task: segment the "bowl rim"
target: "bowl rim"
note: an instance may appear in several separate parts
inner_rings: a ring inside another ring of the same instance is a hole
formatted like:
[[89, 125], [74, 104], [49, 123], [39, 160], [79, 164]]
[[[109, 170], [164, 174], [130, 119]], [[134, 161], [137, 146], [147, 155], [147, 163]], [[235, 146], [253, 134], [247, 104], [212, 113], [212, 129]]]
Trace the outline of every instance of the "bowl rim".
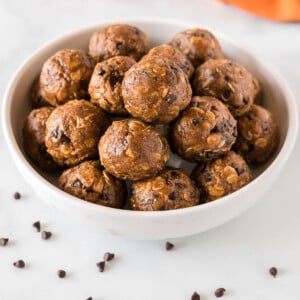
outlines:
[[[100, 216], [102, 214], [113, 217], [127, 217], [139, 219], [149, 218], [154, 219], [181, 215], [183, 217], [191, 213], [195, 213], [218, 206], [225, 206], [230, 202], [248, 192], [253, 186], [271, 176], [276, 169], [280, 171], [293, 150], [296, 141], [298, 129], [298, 117], [296, 100], [286, 80], [275, 67], [248, 45], [237, 40], [233, 40], [226, 35], [203, 24], [197, 22], [179, 21], [173, 19], [159, 18], [150, 18], [114, 19], [114, 18], [97, 24], [84, 27], [80, 29], [76, 29], [51, 40], [39, 47], [23, 61], [11, 77], [4, 93], [4, 99], [2, 107], [2, 122], [4, 137], [17, 167], [21, 167], [26, 179], [34, 182], [39, 181], [42, 189], [51, 191], [51, 196], [55, 195], [66, 204], [74, 205], [84, 210], [92, 210]], [[50, 183], [41, 175], [36, 171], [25, 157], [18, 146], [13, 132], [10, 114], [12, 103], [12, 94], [15, 88], [16, 83], [20, 80], [22, 74], [30, 65], [34, 61], [36, 56], [40, 55], [50, 47], [61, 43], [67, 38], [71, 38], [91, 31], [95, 31], [100, 28], [114, 23], [139, 25], [143, 23], [148, 25], [155, 24], [178, 26], [185, 28], [204, 28], [213, 32], [213, 34], [231, 44], [237, 49], [243, 51], [250, 57], [256, 60], [262, 66], [270, 70], [279, 84], [280, 88], [288, 99], [286, 102], [287, 112], [289, 117], [286, 137], [277, 155], [266, 170], [247, 185], [231, 194], [225, 196], [218, 200], [191, 207], [173, 210], [159, 211], [138, 211], [119, 209], [103, 206], [86, 201], [66, 193], [54, 185]]]

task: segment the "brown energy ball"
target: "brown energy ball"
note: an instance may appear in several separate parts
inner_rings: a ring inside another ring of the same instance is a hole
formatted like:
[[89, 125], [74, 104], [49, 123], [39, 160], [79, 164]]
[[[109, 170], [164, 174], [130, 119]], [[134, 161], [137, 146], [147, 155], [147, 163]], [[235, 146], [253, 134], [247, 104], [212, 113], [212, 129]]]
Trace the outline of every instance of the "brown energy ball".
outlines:
[[132, 180], [139, 180], [154, 176], [164, 168], [169, 158], [169, 147], [165, 138], [152, 126], [135, 119], [127, 119], [119, 121], [114, 121], [101, 138], [99, 144], [99, 152], [101, 163], [106, 169], [109, 172], [118, 178]]
[[47, 106], [51, 105], [45, 100], [44, 96], [43, 96], [40, 88], [39, 77], [34, 80], [31, 90], [31, 94], [32, 106], [34, 108], [38, 108], [46, 106]]
[[171, 169], [167, 168], [155, 177], [148, 179], [136, 182], [132, 186], [131, 206], [133, 210], [146, 211], [155, 211], [176, 209], [194, 206], [199, 204], [199, 199], [200, 193], [194, 183], [183, 170], [177, 169]]
[[185, 108], [189, 103], [191, 99], [192, 91], [187, 77], [181, 69], [175, 64], [161, 57], [155, 56], [151, 56], [133, 65], [125, 74], [122, 85], [122, 91], [125, 107], [129, 113], [133, 116], [150, 123], [156, 122], [157, 123], [166, 124], [173, 120], [178, 116], [179, 112]]
[[176, 48], [170, 45], [166, 44], [162, 44], [151, 49], [144, 58], [151, 56], [160, 56], [176, 64], [182, 69], [189, 79], [191, 78], [194, 72], [194, 68], [192, 64], [188, 58], [180, 51]]
[[238, 131], [238, 136], [237, 141], [234, 147], [237, 152], [244, 157], [245, 160], [249, 163], [256, 162], [260, 163], [266, 161], [276, 149], [278, 145], [279, 141], [279, 131], [274, 117], [271, 112], [264, 108], [257, 105], [253, 105], [248, 112], [238, 119], [237, 123]]
[[65, 49], [57, 52], [44, 63], [40, 76], [40, 87], [42, 95], [48, 103], [54, 106], [61, 105], [70, 100], [77, 99], [88, 99], [88, 84], [93, 71], [93, 65], [90, 59], [83, 50], [73, 49]]
[[239, 189], [250, 182], [252, 177], [251, 172], [247, 164], [241, 156], [232, 151], [230, 151], [225, 155], [213, 161], [207, 163], [203, 165], [197, 165], [193, 171], [192, 177], [195, 181], [197, 185], [204, 193], [202, 199], [206, 202], [212, 201], [229, 194]]
[[248, 111], [255, 100], [260, 94], [260, 87], [258, 82], [250, 72], [243, 66], [236, 62], [226, 59], [220, 59], [216, 60], [210, 60], [199, 66], [195, 71], [193, 82], [193, 90], [196, 95], [205, 96], [213, 96], [224, 102], [234, 116], [237, 117], [242, 115]]
[[129, 113], [124, 109], [124, 104], [122, 94], [122, 83], [125, 72], [135, 63], [134, 59], [127, 56], [117, 56], [106, 60], [97, 64], [92, 75], [88, 90], [91, 97], [91, 102], [97, 104], [104, 110], [112, 114], [125, 115]]
[[136, 27], [130, 25], [124, 24], [114, 24], [103, 28], [93, 33], [90, 39], [89, 44], [89, 54], [94, 60], [99, 62], [114, 56], [129, 56], [138, 61], [142, 56], [146, 54], [149, 49], [149, 42], [147, 36], [141, 30]]
[[236, 129], [236, 121], [223, 103], [215, 98], [211, 97], [202, 97], [197, 96], [193, 97], [190, 105], [175, 122], [171, 129], [171, 139], [174, 150], [185, 159], [192, 162], [195, 161], [207, 161], [218, 157], [230, 150], [236, 139], [237, 132]]
[[50, 116], [46, 123], [46, 135], [45, 142], [48, 151], [57, 163], [62, 166], [73, 166], [87, 159], [97, 157], [97, 147], [99, 139], [106, 129], [109, 123], [107, 118], [100, 108], [85, 100], [72, 100], [61, 106], [56, 107]]
[[47, 151], [45, 144], [45, 140], [46, 122], [52, 112], [54, 108], [48, 106], [32, 110], [26, 119], [24, 124], [23, 131], [23, 140], [24, 148], [26, 152], [29, 156], [38, 166], [46, 171], [56, 171], [59, 167]]
[[218, 41], [214, 35], [210, 32], [203, 29], [195, 28], [193, 29], [189, 29], [179, 33], [174, 36], [170, 43], [173, 46], [178, 49], [187, 56], [187, 57], [192, 63], [196, 67], [209, 59], [213, 58], [214, 59], [223, 58], [224, 56], [222, 49]]
[[74, 167], [68, 169], [63, 172], [58, 181], [59, 188], [72, 195], [90, 202], [101, 205], [116, 208], [121, 208], [126, 200], [126, 187], [125, 182], [118, 180], [100, 167], [99, 161], [85, 161]]

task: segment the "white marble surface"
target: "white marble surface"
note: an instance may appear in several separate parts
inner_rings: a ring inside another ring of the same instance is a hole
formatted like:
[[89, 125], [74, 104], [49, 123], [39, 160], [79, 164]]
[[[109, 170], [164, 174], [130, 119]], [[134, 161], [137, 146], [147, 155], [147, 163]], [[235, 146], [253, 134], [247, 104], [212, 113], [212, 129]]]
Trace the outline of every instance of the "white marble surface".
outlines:
[[[223, 226], [200, 235], [174, 240], [175, 248], [166, 253], [163, 241], [148, 242], [128, 240], [111, 236], [101, 236], [86, 232], [40, 201], [18, 173], [8, 152], [1, 129], [0, 134], [0, 237], [10, 237], [10, 244], [0, 248], [0, 300], [39, 299], [48, 300], [53, 299], [83, 300], [90, 296], [97, 300], [141, 299], [150, 300], [175, 300], [190, 299], [193, 292], [198, 290], [202, 300], [214, 299], [214, 289], [224, 287], [228, 290], [223, 299], [240, 300], [267, 300], [300, 300], [300, 208], [298, 168], [300, 164], [300, 144], [299, 140], [283, 172], [274, 185], [257, 204], [238, 218]], [[98, 0], [49, 1], [41, 0], [0, 0], [0, 33], [2, 40], [0, 51], [0, 91], [1, 97], [12, 73], [29, 54], [47, 41], [70, 31], [102, 21], [141, 17], [155, 17], [198, 22], [242, 41], [270, 60], [288, 80], [300, 104], [300, 23], [282, 24], [259, 19], [226, 5], [210, 0], [163, 0], [159, 1], [115, 0], [106, 1]], [[109, 264], [105, 273], [98, 273], [95, 263], [101, 259], [104, 252], [109, 250], [116, 254], [116, 259]], [[30, 225], [39, 219], [44, 229], [54, 232], [51, 240], [43, 241]], [[24, 259], [28, 265], [25, 269], [20, 270], [13, 267], [11, 263], [20, 258]], [[270, 266], [279, 267], [279, 275], [275, 280], [267, 273]], [[65, 269], [68, 275], [63, 280], [56, 277], [56, 270]], [[13, 201], [13, 193], [17, 190], [23, 194], [22, 200]]]

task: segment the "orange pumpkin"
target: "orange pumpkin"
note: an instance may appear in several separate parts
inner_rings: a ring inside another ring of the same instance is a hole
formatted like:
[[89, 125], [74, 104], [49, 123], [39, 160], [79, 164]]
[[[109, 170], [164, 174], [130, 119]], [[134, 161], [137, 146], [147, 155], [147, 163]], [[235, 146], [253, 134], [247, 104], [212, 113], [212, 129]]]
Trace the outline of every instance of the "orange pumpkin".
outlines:
[[300, 21], [300, 0], [218, 0], [224, 3], [231, 4], [256, 15], [270, 19], [280, 21]]

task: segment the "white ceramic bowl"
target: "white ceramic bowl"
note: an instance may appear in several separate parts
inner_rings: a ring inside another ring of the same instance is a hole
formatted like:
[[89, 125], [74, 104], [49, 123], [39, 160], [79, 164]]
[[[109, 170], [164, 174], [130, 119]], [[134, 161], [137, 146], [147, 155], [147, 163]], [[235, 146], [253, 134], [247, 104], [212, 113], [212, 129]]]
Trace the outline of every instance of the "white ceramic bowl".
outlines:
[[[296, 139], [298, 124], [297, 111], [294, 97], [284, 78], [273, 67], [247, 48], [215, 32], [227, 56], [241, 63], [254, 73], [261, 83], [264, 93], [263, 105], [274, 113], [280, 128], [280, 146], [269, 162], [254, 170], [255, 178], [251, 183], [239, 190], [219, 200], [194, 207], [176, 210], [153, 212], [140, 212], [116, 209], [96, 205], [79, 199], [67, 194], [54, 186], [55, 178], [39, 171], [32, 165], [25, 155], [22, 143], [22, 130], [23, 122], [30, 110], [30, 88], [34, 79], [38, 74], [44, 61], [58, 50], [65, 48], [87, 48], [89, 38], [93, 32], [99, 28], [109, 24], [101, 24], [97, 26], [85, 29], [65, 36], [43, 47], [34, 53], [17, 71], [10, 82], [5, 95], [2, 118], [5, 137], [17, 168], [41, 199], [74, 219], [76, 223], [84, 224], [94, 231], [105, 232], [123, 236], [141, 239], [161, 239], [172, 238], [190, 235], [202, 232], [222, 224], [237, 216], [251, 206], [268, 189], [282, 169], [293, 148]], [[153, 45], [168, 42], [176, 33], [189, 28], [202, 26], [198, 24], [180, 23], [176, 21], [145, 20], [141, 21], [126, 20], [121, 22], [137, 26], [147, 34]]]

